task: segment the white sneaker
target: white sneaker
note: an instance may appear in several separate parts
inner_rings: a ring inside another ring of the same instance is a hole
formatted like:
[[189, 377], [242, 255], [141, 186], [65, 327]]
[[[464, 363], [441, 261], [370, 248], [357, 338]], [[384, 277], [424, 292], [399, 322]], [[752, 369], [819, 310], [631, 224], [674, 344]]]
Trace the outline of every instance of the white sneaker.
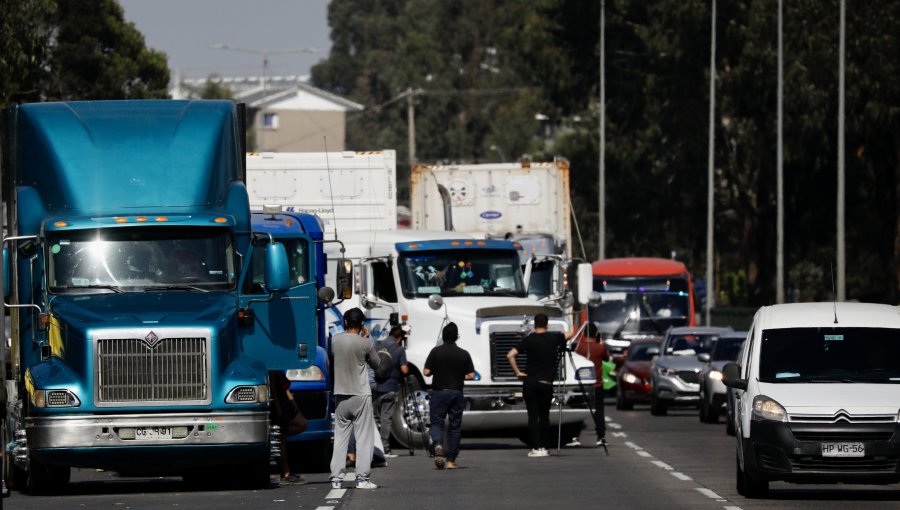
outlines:
[[342, 480], [337, 478], [335, 478], [331, 480], [331, 485], [332, 489], [341, 489], [342, 487]]
[[542, 448], [539, 450], [541, 454], [540, 456], [543, 457], [549, 457], [550, 455], [547, 449], [546, 448]]
[[543, 457], [548, 456], [548, 454], [540, 449], [531, 449], [527, 455], [529, 457]]
[[358, 480], [356, 484], [356, 488], [359, 489], [376, 489], [378, 486], [375, 484], [368, 480]]
[[570, 442], [565, 444], [566, 447], [575, 447], [582, 446], [578, 437], [574, 437]]

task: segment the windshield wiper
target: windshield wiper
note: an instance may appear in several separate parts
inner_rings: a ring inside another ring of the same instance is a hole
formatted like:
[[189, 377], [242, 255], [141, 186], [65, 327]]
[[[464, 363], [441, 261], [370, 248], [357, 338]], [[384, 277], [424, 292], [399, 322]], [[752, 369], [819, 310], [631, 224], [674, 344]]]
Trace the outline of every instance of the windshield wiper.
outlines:
[[144, 287], [143, 291], [182, 291], [184, 290], [202, 292], [209, 292], [209, 290], [194, 286], [190, 285], [185, 285], [177, 285], [155, 286]]
[[69, 285], [62, 288], [69, 289], [102, 289], [109, 290], [115, 293], [121, 293], [123, 292], [119, 286], [111, 285], [104, 285], [97, 284], [93, 285]]

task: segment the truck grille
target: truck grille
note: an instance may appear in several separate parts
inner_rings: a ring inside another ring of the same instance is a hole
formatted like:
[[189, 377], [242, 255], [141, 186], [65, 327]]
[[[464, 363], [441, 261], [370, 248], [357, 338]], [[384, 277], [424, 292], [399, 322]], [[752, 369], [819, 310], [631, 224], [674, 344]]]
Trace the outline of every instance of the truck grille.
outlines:
[[122, 403], [145, 404], [149, 402], [209, 402], [209, 359], [207, 338], [164, 338], [150, 344], [143, 339], [135, 338], [97, 339], [97, 404]]
[[[524, 336], [521, 332], [515, 331], [492, 331], [490, 335], [491, 361], [491, 376], [494, 381], [513, 381], [517, 380], [514, 372], [506, 357], [509, 350], [517, 345]], [[516, 362], [521, 371], [526, 371], [527, 357], [526, 353], [519, 353], [516, 357]], [[556, 379], [559, 380], [561, 375], [557, 369]]]

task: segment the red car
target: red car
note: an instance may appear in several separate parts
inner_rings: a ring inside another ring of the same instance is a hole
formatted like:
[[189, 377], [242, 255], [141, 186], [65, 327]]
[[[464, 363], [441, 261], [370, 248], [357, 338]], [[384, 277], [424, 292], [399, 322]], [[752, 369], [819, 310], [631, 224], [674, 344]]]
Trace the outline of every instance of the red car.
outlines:
[[649, 403], [651, 396], [650, 369], [653, 358], [659, 354], [659, 338], [650, 340], [637, 340], [631, 343], [623, 364], [618, 370], [617, 379], [617, 390], [616, 408], [620, 410], [632, 409], [635, 403]]

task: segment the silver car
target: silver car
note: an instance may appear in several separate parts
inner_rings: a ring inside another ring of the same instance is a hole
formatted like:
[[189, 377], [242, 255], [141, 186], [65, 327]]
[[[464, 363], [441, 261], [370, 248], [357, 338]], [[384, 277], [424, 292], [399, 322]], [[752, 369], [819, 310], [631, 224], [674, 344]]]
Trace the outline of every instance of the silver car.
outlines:
[[717, 339], [723, 334], [733, 331], [731, 327], [676, 327], [668, 330], [662, 343], [660, 355], [655, 359], [651, 368], [651, 414], [661, 416], [667, 414], [669, 406], [695, 406], [699, 403], [700, 375], [703, 365], [697, 356], [711, 351]]
[[708, 423], [717, 423], [722, 409], [726, 404], [727, 390], [722, 381], [722, 369], [726, 363], [737, 361], [739, 353], [748, 331], [736, 331], [727, 333], [721, 335], [710, 353], [698, 354], [698, 360], [704, 364], [700, 374], [700, 388], [699, 417], [701, 422]]

